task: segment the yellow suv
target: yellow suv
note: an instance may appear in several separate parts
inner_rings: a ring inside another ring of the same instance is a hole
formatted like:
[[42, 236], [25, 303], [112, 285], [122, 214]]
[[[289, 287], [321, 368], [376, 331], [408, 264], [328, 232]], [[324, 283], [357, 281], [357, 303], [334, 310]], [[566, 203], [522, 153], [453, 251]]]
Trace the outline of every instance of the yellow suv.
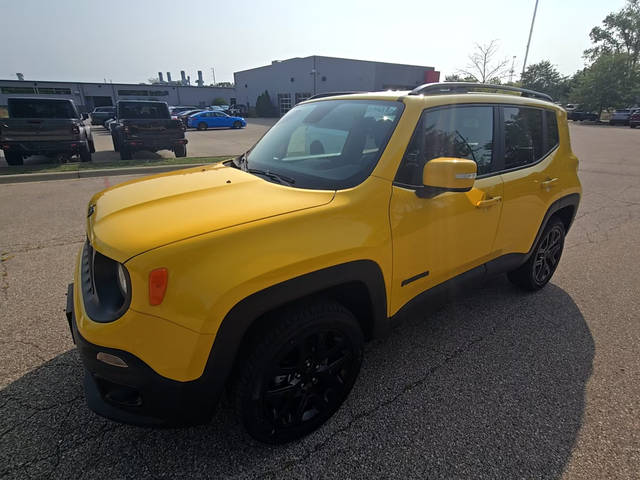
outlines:
[[222, 391], [230, 389], [243, 425], [256, 440], [281, 444], [314, 431], [338, 409], [356, 380], [362, 360], [364, 340], [383, 335], [409, 305], [432, 298], [431, 294], [506, 272], [513, 283], [528, 290], [540, 289], [550, 280], [560, 260], [564, 238], [574, 219], [581, 195], [577, 159], [571, 151], [566, 113], [543, 94], [515, 88], [460, 83], [427, 84], [410, 92], [364, 93], [313, 98], [293, 108], [247, 153], [222, 164], [188, 169], [130, 181], [95, 194], [88, 206], [87, 239], [78, 256], [74, 283], [69, 286], [67, 316], [86, 371], [85, 388], [88, 406], [101, 415], [123, 422], [156, 425], [193, 424], [209, 420]]

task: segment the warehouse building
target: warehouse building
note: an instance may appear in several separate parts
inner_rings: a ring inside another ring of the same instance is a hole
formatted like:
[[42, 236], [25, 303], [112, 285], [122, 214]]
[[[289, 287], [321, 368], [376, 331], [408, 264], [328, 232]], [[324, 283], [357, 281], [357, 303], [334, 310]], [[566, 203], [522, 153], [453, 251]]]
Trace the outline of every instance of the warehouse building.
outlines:
[[17, 80], [0, 80], [0, 107], [7, 105], [7, 99], [13, 97], [68, 98], [74, 101], [81, 111], [88, 112], [99, 106], [112, 106], [119, 100], [157, 100], [164, 101], [171, 105], [192, 105], [202, 107], [212, 105], [215, 98], [222, 98], [229, 104], [235, 103], [235, 90], [232, 86], [228, 88], [218, 87], [203, 87], [183, 85], [156, 84], [152, 85], [142, 84], [65, 82]]
[[269, 65], [237, 72], [234, 75], [237, 102], [250, 108], [255, 106], [258, 97], [266, 90], [281, 116], [296, 104], [315, 94], [326, 92], [355, 91], [408, 90], [422, 84], [439, 81], [439, 72], [432, 67], [388, 63], [320, 56], [311, 56], [273, 62]]

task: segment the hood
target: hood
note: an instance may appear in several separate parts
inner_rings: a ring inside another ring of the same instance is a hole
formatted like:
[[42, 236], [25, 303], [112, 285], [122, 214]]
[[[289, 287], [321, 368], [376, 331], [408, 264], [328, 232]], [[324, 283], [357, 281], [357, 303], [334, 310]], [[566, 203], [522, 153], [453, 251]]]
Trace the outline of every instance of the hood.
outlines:
[[134, 180], [113, 187], [96, 194], [90, 202], [87, 232], [92, 245], [103, 254], [118, 261], [123, 262], [136, 255], [160, 246], [198, 235], [274, 216], [327, 204], [333, 199], [335, 191], [325, 191], [298, 189], [269, 182], [261, 178], [234, 168], [218, 164], [213, 166], [191, 168]]

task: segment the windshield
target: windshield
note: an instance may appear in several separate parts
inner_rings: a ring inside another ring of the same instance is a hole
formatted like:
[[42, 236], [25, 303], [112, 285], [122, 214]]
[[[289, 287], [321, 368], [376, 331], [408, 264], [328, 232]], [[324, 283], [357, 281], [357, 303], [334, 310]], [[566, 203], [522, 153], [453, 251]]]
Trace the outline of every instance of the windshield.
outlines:
[[368, 100], [326, 100], [297, 106], [286, 114], [256, 145], [246, 157], [246, 167], [263, 171], [293, 179], [296, 187], [312, 189], [341, 189], [353, 187], [367, 178], [377, 163], [398, 121], [404, 107], [401, 102]]
[[166, 119], [170, 118], [169, 110], [166, 104], [161, 102], [118, 102], [118, 117], [124, 119]]
[[21, 99], [8, 99], [9, 109], [9, 116], [13, 118], [49, 118], [56, 119], [79, 118], [72, 105], [71, 101], [61, 100]]

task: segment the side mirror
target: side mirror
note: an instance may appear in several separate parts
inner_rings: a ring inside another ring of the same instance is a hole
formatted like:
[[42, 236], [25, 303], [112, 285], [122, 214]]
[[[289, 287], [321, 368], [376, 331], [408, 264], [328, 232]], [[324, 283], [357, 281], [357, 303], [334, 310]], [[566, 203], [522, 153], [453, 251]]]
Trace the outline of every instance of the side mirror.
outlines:
[[423, 170], [423, 183], [425, 187], [439, 191], [467, 192], [473, 187], [477, 172], [477, 164], [472, 160], [457, 158], [440, 157], [431, 160], [426, 163]]

